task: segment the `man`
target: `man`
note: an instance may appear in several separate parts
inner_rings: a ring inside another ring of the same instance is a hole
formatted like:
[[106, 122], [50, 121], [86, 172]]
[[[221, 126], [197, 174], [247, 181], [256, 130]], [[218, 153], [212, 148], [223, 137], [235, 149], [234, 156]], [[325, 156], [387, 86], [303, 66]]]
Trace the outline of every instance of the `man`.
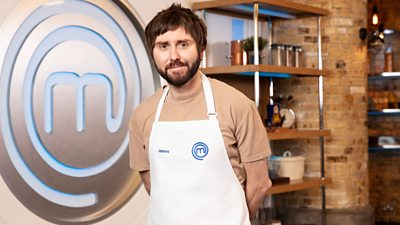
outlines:
[[271, 183], [268, 174], [266, 158], [270, 153], [269, 145], [266, 132], [254, 103], [240, 92], [225, 84], [214, 79], [207, 78], [198, 70], [207, 42], [207, 30], [205, 24], [189, 9], [173, 4], [167, 9], [160, 12], [150, 21], [145, 30], [147, 43], [158, 71], [168, 84], [143, 102], [132, 115], [130, 123], [130, 160], [132, 168], [139, 171], [146, 189], [150, 196], [149, 225], [249, 225], [259, 208]]

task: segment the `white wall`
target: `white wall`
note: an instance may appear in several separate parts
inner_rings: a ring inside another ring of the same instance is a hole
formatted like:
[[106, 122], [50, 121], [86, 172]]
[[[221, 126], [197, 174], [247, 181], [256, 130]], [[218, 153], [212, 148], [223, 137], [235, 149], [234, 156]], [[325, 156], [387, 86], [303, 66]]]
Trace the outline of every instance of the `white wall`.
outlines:
[[[181, 3], [182, 6], [190, 7], [193, 1], [194, 0], [142, 0], [127, 0], [140, 15], [145, 23], [146, 24], [161, 10], [169, 7], [172, 3], [177, 2]], [[143, 3], [146, 2], [146, 4]]]
[[0, 15], [0, 23], [2, 23], [2, 22], [8, 14], [8, 12], [12, 10], [12, 9], [18, 1], [19, 0], [1, 0]]

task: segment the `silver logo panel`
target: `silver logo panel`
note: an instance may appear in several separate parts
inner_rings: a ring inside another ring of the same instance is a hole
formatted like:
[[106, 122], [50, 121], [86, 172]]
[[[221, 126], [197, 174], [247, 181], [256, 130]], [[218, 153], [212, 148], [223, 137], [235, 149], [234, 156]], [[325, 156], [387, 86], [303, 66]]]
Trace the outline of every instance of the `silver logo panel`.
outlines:
[[10, 189], [20, 202], [37, 215], [54, 223], [91, 223], [105, 218], [122, 206], [135, 192], [140, 182], [138, 175], [129, 169], [128, 154], [128, 123], [130, 114], [143, 98], [151, 93], [156, 85], [149, 56], [144, 46], [143, 28], [124, 2], [99, 0], [39, 1], [26, 1], [21, 2], [3, 25], [1, 34], [6, 42], [1, 46], [0, 103], [1, 112], [0, 117], [0, 173]]

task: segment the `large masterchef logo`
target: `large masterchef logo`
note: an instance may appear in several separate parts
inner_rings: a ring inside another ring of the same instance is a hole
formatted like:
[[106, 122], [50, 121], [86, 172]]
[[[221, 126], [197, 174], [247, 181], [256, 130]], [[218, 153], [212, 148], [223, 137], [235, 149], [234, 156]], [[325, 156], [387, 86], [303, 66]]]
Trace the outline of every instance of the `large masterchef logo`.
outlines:
[[129, 116], [145, 94], [144, 86], [149, 84], [154, 85], [153, 72], [148, 54], [144, 46], [143, 29], [133, 13], [124, 1], [86, 0], [71, 0], [65, 1], [49, 0], [22, 1], [11, 13], [1, 28], [0, 77], [0, 123], [1, 129], [0, 152], [0, 169], [1, 175], [14, 195], [30, 210], [39, 216], [52, 222], [65, 224], [90, 223], [103, 219], [119, 209], [135, 192], [139, 183], [138, 175], [130, 170], [127, 154]]

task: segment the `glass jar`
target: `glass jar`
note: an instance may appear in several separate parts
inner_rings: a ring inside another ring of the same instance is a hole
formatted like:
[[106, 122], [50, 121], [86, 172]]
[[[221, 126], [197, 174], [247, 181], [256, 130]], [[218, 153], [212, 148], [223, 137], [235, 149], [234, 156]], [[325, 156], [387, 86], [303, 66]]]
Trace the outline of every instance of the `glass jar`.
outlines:
[[293, 59], [294, 63], [293, 66], [297, 68], [303, 67], [302, 62], [302, 47], [300, 46], [293, 46], [293, 50], [294, 60]]
[[281, 66], [285, 66], [286, 64], [285, 56], [284, 51], [285, 51], [284, 46], [283, 44], [273, 44], [271, 45], [272, 65]]
[[290, 67], [294, 65], [293, 58], [294, 54], [293, 53], [293, 46], [291, 45], [284, 45], [285, 55], [285, 63], [286, 61], [285, 65], [288, 67]]

